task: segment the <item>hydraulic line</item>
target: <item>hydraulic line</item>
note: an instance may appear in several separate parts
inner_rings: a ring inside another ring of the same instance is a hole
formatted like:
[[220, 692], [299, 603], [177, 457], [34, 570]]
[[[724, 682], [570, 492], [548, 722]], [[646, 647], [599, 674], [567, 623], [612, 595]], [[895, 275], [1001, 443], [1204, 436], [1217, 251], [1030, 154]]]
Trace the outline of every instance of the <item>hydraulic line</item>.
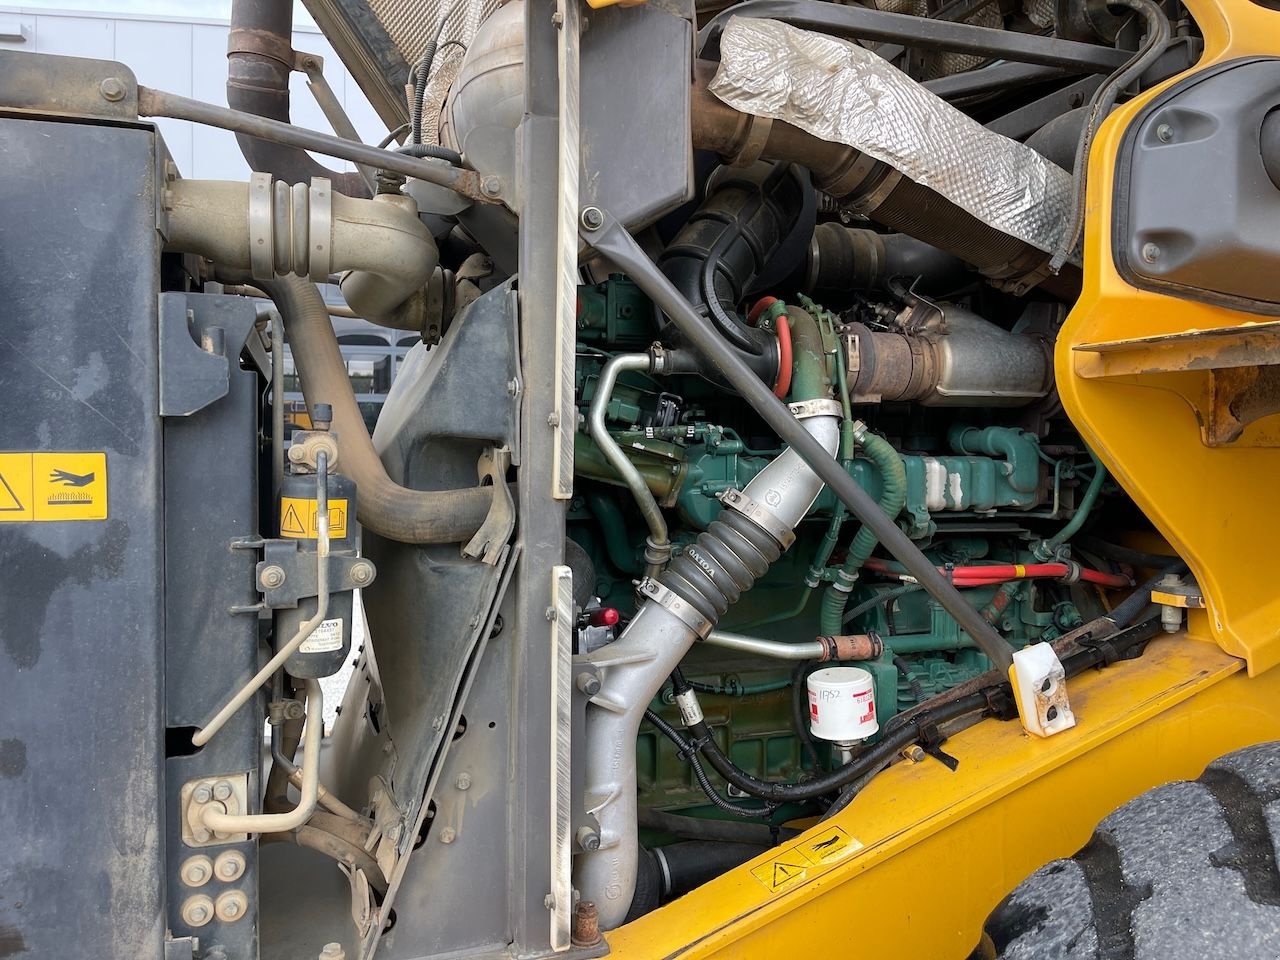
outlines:
[[1174, 558], [1164, 566], [1154, 575], [1138, 587], [1125, 600], [1117, 604], [1105, 617], [1122, 629], [1139, 620], [1151, 604], [1151, 591], [1168, 574], [1184, 574], [1188, 568], [1186, 563], [1179, 558]]
[[319, 681], [305, 680], [307, 708], [303, 744], [302, 776], [299, 802], [294, 809], [285, 813], [267, 814], [232, 814], [207, 808], [201, 813], [201, 823], [216, 833], [273, 833], [293, 830], [305, 823], [315, 811], [318, 801], [320, 749], [323, 730], [323, 699]]
[[1085, 522], [1098, 498], [1107, 477], [1107, 471], [1095, 454], [1089, 451], [1094, 467], [1094, 474], [1071, 520], [1055, 535], [1042, 543], [1037, 545], [1034, 552], [1038, 558], [1048, 560], [1056, 554], [1058, 547], [1066, 543], [1077, 534]]
[[655, 578], [660, 575], [671, 555], [671, 548], [666, 521], [657, 502], [640, 472], [609, 433], [606, 423], [608, 405], [620, 373], [627, 371], [650, 371], [651, 357], [647, 354], [621, 354], [610, 359], [601, 370], [588, 412], [588, 431], [610, 464], [626, 485], [644, 518], [649, 530], [645, 553], [645, 576]]
[[1012, 649], [948, 581], [826, 449], [811, 436], [735, 351], [729, 348], [705, 319], [699, 315], [616, 220], [606, 213], [600, 228], [583, 228], [587, 241], [633, 279], [679, 328], [692, 346], [708, 359], [774, 431], [817, 474], [879, 540], [938, 601], [998, 667], [1006, 673], [1012, 664]]

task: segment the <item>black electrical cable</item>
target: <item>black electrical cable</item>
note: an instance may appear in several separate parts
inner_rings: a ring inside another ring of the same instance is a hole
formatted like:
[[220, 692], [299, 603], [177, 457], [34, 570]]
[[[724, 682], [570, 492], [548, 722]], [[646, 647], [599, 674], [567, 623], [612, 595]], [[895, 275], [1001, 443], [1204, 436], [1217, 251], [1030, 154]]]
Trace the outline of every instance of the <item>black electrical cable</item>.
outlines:
[[847, 624], [878, 606], [890, 604], [895, 600], [923, 589], [920, 584], [907, 584], [876, 595], [860, 604], [845, 612], [842, 618], [842, 623]]
[[[776, 803], [814, 800], [836, 791], [889, 762], [902, 750], [920, 739], [920, 728], [927, 724], [941, 724], [987, 708], [987, 699], [982, 693], [976, 693], [940, 706], [937, 710], [916, 716], [838, 769], [818, 778], [801, 783], [780, 783], [761, 780], [736, 767], [715, 742], [704, 718], [688, 726], [693, 739], [690, 747], [696, 747], [711, 766], [725, 781], [746, 793]], [[677, 693], [692, 692], [677, 670], [672, 676]]]
[[421, 145], [422, 119], [426, 88], [428, 82], [432, 64], [440, 46], [440, 41], [446, 25], [455, 12], [463, 8], [464, 4], [460, 0], [456, 0], [442, 16], [433, 37], [426, 45], [421, 57], [415, 68], [414, 93], [411, 117], [411, 143]]
[[820, 821], [824, 821], [834, 816], [847, 807], [858, 794], [881, 772], [888, 766], [889, 760], [878, 767], [868, 771], [865, 774], [843, 788], [837, 798], [820, 817]]
[[1076, 149], [1074, 170], [1071, 218], [1057, 245], [1049, 264], [1050, 271], [1056, 274], [1073, 254], [1079, 240], [1085, 216], [1088, 158], [1095, 135], [1102, 122], [1110, 113], [1121, 91], [1139, 78], [1163, 54], [1171, 37], [1171, 29], [1167, 16], [1153, 0], [1114, 0], [1115, 4], [1129, 7], [1138, 13], [1146, 23], [1145, 42], [1128, 62], [1113, 74], [1096, 90], [1087, 107], [1086, 117]]
[[899, 673], [907, 682], [916, 703], [922, 702], [927, 698], [923, 687], [912, 671], [910, 665], [901, 656], [893, 655], [892, 662]]
[[710, 801], [719, 809], [736, 817], [751, 818], [762, 818], [770, 816], [777, 808], [778, 804], [767, 804], [758, 808], [749, 808], [739, 807], [720, 795], [708, 778], [699, 760], [697, 750], [673, 727], [651, 710], [646, 710], [645, 717], [656, 729], [676, 745], [682, 757], [689, 762], [699, 785]]
[[397, 148], [395, 152], [419, 158], [427, 158], [444, 160], [456, 166], [461, 166], [463, 157], [456, 151], [443, 146], [431, 144], [414, 143]]
[[817, 666], [814, 662], [805, 661], [797, 664], [793, 670], [791, 697], [793, 727], [804, 752], [816, 770], [820, 765], [816, 742], [810, 728], [810, 718], [807, 697], [806, 681], [808, 672]]

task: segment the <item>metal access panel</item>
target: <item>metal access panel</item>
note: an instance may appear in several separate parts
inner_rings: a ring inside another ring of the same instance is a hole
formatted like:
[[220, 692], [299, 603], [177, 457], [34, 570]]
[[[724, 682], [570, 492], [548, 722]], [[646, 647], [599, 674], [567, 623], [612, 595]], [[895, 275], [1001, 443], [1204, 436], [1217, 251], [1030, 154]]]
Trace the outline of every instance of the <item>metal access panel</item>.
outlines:
[[[161, 414], [160, 240], [156, 227], [156, 166], [163, 147], [151, 126], [29, 118], [0, 118], [0, 525], [0, 922], [0, 956], [190, 958], [196, 943], [182, 926], [180, 866], [191, 855], [176, 833], [174, 793], [182, 784], [165, 767], [184, 777], [253, 770], [260, 731], [227, 728], [205, 751], [192, 752], [189, 727], [208, 718], [193, 712], [190, 690], [198, 681], [180, 660], [202, 650], [205, 686], [226, 685], [247, 674], [257, 654], [256, 618], [230, 615], [226, 606], [252, 593], [252, 582], [226, 538], [256, 526], [256, 461], [256, 374], [247, 382], [237, 356], [247, 331], [242, 317], [225, 320], [226, 388], [213, 378], [217, 399], [168, 430]], [[242, 913], [240, 922], [224, 932], [212, 918], [199, 932], [202, 950], [222, 944], [226, 958], [256, 957], [256, 917]], [[250, 847], [225, 844], [247, 852], [243, 880], [252, 906], [257, 864]], [[206, 364], [173, 344], [201, 351], [191, 340], [170, 342], [169, 356]], [[178, 310], [183, 335], [198, 311]], [[215, 901], [222, 891], [212, 881], [198, 891]], [[197, 851], [215, 859], [223, 847]]]

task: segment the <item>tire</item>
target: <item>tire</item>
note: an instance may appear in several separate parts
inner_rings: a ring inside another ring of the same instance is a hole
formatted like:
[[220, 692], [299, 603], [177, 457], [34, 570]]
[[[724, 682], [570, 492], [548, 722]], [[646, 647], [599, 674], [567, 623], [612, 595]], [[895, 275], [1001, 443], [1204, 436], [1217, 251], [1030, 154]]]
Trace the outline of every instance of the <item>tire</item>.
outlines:
[[1264, 743], [1233, 752], [1211, 763], [1199, 780], [1172, 782], [1146, 792], [1108, 816], [1076, 857], [1052, 862], [1025, 879], [992, 913], [985, 926], [983, 942], [973, 956], [1011, 960], [1270, 960], [1280, 957], [1280, 870], [1277, 865], [1277, 839], [1280, 835], [1280, 743]]

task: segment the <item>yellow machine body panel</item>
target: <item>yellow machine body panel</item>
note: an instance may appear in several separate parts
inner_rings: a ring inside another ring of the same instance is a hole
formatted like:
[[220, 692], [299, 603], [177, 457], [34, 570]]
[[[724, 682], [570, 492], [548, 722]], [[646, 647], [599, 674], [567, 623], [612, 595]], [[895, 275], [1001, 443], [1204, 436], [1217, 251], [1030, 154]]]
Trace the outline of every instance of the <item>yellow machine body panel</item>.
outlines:
[[921, 958], [964, 958], [978, 944], [984, 918], [1014, 886], [1046, 861], [1076, 852], [1108, 812], [1147, 789], [1171, 779], [1196, 777], [1215, 756], [1254, 742], [1280, 737], [1280, 717], [1273, 707], [1280, 694], [1280, 670], [1250, 679], [1241, 662], [1212, 644], [1180, 635], [1154, 641], [1142, 657], [1072, 680], [1072, 703], [1080, 722], [1076, 728], [1048, 739], [1029, 738], [1016, 721], [985, 720], [947, 741], [944, 749], [960, 761], [955, 773], [931, 757], [918, 764], [902, 762], [879, 776], [842, 813], [665, 907], [607, 935], [612, 955], [621, 958], [772, 958], [828, 949], [842, 922], [855, 922], [858, 955]]

